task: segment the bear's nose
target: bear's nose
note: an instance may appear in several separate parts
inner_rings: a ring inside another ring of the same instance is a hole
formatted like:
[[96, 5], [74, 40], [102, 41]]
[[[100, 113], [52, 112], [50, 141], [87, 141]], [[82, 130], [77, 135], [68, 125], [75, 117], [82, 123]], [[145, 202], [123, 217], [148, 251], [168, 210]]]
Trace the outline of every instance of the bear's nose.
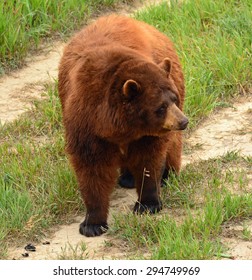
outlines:
[[187, 125], [188, 125], [189, 121], [185, 116], [179, 123], [179, 129], [182, 130], [186, 129]]

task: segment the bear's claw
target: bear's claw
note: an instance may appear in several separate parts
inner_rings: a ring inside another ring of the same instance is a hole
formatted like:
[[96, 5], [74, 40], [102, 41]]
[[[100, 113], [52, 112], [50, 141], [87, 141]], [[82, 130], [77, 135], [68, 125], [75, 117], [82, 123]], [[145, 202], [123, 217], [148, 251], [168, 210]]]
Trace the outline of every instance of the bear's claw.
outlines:
[[161, 209], [162, 211], [162, 203], [161, 201], [157, 202], [147, 203], [142, 203], [138, 201], [135, 204], [133, 211], [133, 212], [137, 214], [141, 214], [148, 213], [153, 214], [158, 213]]
[[92, 237], [99, 236], [104, 233], [108, 230], [108, 226], [107, 223], [99, 224], [86, 224], [85, 220], [84, 222], [80, 224], [79, 233], [87, 237]]

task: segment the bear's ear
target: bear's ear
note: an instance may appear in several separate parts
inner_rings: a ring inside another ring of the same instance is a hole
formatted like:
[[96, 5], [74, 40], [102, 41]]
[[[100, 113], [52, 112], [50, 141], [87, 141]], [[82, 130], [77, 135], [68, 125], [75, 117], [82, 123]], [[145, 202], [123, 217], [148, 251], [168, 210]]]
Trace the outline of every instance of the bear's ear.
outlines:
[[126, 98], [127, 100], [131, 100], [132, 99], [136, 96], [141, 92], [141, 88], [139, 84], [135, 81], [131, 79], [130, 79], [126, 81], [123, 86], [122, 90], [123, 94]]
[[168, 58], [164, 58], [164, 59], [159, 65], [160, 68], [166, 71], [167, 75], [168, 77], [171, 71], [172, 63], [170, 59]]

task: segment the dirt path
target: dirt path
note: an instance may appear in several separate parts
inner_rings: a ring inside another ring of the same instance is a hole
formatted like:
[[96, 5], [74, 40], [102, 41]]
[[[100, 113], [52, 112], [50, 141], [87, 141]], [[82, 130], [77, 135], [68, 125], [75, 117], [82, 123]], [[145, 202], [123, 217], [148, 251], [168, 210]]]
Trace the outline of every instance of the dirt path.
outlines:
[[41, 47], [39, 51], [41, 54], [37, 56], [29, 56], [25, 62], [26, 66], [20, 70], [0, 78], [0, 90], [1, 94], [0, 105], [0, 122], [3, 124], [9, 121], [12, 121], [16, 119], [23, 113], [31, 108], [31, 100], [42, 98], [41, 97], [47, 83], [54, 81], [57, 76], [58, 68], [58, 64], [64, 45], [62, 42], [54, 42], [53, 45]]
[[192, 151], [185, 155], [184, 156], [183, 164], [185, 164], [199, 160], [205, 160], [219, 156], [220, 156], [230, 151], [236, 151], [241, 153], [241, 155], [248, 156], [252, 156], [252, 95], [244, 97], [240, 97], [232, 106], [233, 107], [226, 108], [214, 113], [205, 121], [197, 129], [186, 142]]
[[[126, 252], [124, 247], [122, 250], [123, 244], [120, 243], [112, 236], [105, 234], [101, 236], [93, 238], [88, 238], [80, 235], [78, 230], [80, 222], [82, 222], [84, 218], [84, 213], [83, 216], [76, 216], [74, 222], [67, 225], [63, 225], [59, 227], [52, 229], [53, 234], [49, 234], [38, 244], [36, 244], [36, 252], [29, 253], [29, 260], [34, 259], [34, 260], [49, 259], [78, 259], [82, 258], [91, 259], [121, 259], [126, 258]], [[110, 225], [112, 222], [114, 213], [122, 212], [129, 212], [132, 210], [137, 198], [135, 190], [116, 189], [113, 194], [111, 200], [110, 212], [108, 222]], [[10, 248], [8, 259], [25, 259], [21, 255], [27, 251], [23, 250], [26, 245], [15, 248]], [[51, 244], [43, 244], [48, 242]]]
[[[252, 156], [252, 96], [241, 98], [234, 103], [232, 107], [223, 109], [209, 117], [189, 138], [185, 140], [189, 148], [186, 154], [183, 155], [184, 161], [184, 166], [188, 163], [221, 155], [228, 151], [240, 151], [243, 155]], [[42, 48], [39, 56], [32, 56], [27, 59], [27, 66], [21, 70], [0, 78], [0, 90], [1, 94], [0, 107], [0, 121], [3, 123], [14, 120], [31, 107], [31, 99], [40, 98], [44, 90], [44, 84], [53, 81], [57, 76], [57, 70], [59, 59], [63, 50], [64, 44], [60, 42], [56, 42], [53, 46]], [[119, 243], [110, 236], [106, 234], [100, 237], [92, 238], [87, 238], [82, 236], [78, 233], [79, 223], [83, 221], [83, 217], [78, 216], [73, 223], [53, 229], [53, 234], [48, 235], [40, 244], [36, 244], [36, 252], [31, 252], [28, 259], [49, 259], [68, 258], [72, 259], [76, 258], [103, 259], [124, 258], [126, 249], [123, 244]], [[131, 211], [136, 199], [136, 195], [135, 190], [116, 189], [112, 196], [109, 222], [112, 222], [113, 213], [120, 211]], [[252, 259], [252, 242], [246, 241], [242, 241], [233, 237], [226, 237], [222, 240], [229, 245], [229, 253], [237, 259]], [[9, 259], [21, 259], [24, 252], [24, 246], [17, 248], [10, 248], [9, 253]], [[242, 231], [241, 225], [232, 225], [235, 231]], [[247, 228], [252, 231], [252, 223], [250, 223]], [[49, 241], [50, 244], [43, 245], [43, 241]], [[248, 174], [252, 181], [252, 173]], [[121, 12], [128, 13], [128, 9]]]

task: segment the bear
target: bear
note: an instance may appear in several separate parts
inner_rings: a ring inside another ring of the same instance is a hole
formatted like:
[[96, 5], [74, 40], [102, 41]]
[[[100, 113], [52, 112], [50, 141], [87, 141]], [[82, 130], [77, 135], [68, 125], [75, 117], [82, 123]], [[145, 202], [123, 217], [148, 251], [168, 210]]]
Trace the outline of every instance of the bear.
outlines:
[[107, 220], [108, 216], [110, 195], [117, 184], [120, 171], [125, 180], [129, 179], [130, 185], [134, 184], [138, 195], [133, 211], [140, 214], [145, 213], [158, 213], [162, 208], [160, 194], [162, 178], [172, 172], [179, 173], [181, 164], [182, 142], [182, 132], [187, 126], [189, 121], [183, 112], [185, 93], [184, 77], [181, 65], [173, 44], [167, 36], [148, 24], [126, 16], [111, 14], [100, 18], [85, 27], [73, 36], [65, 47], [59, 64], [58, 89], [62, 110], [66, 147], [66, 152], [77, 179], [79, 190], [86, 207], [86, 213], [84, 221], [80, 225], [79, 232], [83, 235], [89, 237], [99, 236], [108, 230]]

